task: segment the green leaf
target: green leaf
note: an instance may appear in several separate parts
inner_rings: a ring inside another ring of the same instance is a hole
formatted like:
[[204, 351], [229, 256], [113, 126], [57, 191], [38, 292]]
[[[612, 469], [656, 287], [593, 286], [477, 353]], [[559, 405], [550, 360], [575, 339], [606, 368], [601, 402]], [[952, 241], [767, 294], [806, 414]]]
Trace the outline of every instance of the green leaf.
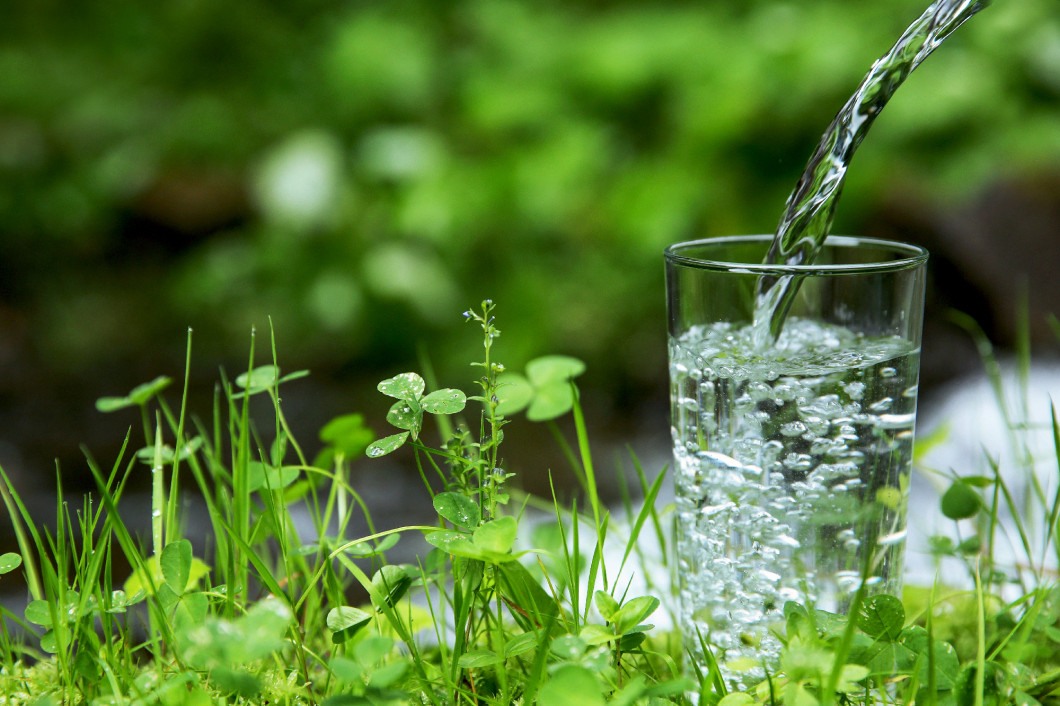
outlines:
[[[126, 581], [123, 587], [124, 592], [128, 595], [135, 597], [140, 594], [148, 595], [151, 591], [151, 584], [145, 572], [150, 572], [150, 576], [155, 586], [163, 582], [164, 578], [159, 563], [159, 556], [152, 556], [145, 563], [143, 567], [137, 567]], [[190, 570], [189, 583], [193, 584], [209, 574], [211, 568], [198, 558], [193, 558]]]
[[356, 644], [354, 648], [354, 656], [358, 663], [366, 669], [369, 669], [374, 667], [390, 654], [394, 646], [394, 640], [388, 637], [380, 635], [375, 635], [367, 638]]
[[[181, 447], [178, 460], [183, 461], [190, 457], [202, 447], [203, 441], [202, 437], [196, 436], [189, 440]], [[156, 447], [152, 445], [139, 449], [136, 453], [137, 459], [151, 466], [155, 465]], [[167, 444], [163, 444], [160, 449], [159, 459], [163, 465], [171, 464], [175, 458], [175, 454], [173, 448]]]
[[404, 676], [408, 669], [410, 662], [402, 660], [393, 662], [378, 668], [373, 671], [369, 678], [369, 687], [376, 689], [385, 689], [394, 684]]
[[24, 612], [26, 620], [31, 623], [45, 627], [52, 627], [52, 617], [48, 602], [44, 600], [36, 600], [29, 603]]
[[843, 666], [841, 671], [840, 678], [836, 686], [837, 691], [843, 693], [853, 693], [864, 688], [857, 683], [864, 679], [869, 675], [870, 671], [867, 667], [860, 665], [852, 664], [848, 664]]
[[16, 553], [7, 553], [0, 555], [0, 575], [8, 573], [18, 568], [22, 563], [22, 556]]
[[579, 665], [568, 664], [560, 667], [554, 672], [551, 678], [540, 690], [538, 698], [538, 703], [550, 706], [602, 706], [605, 702], [601, 692], [601, 688], [593, 671]]
[[166, 376], [160, 376], [149, 382], [137, 386], [130, 391], [127, 397], [133, 404], [138, 405], [146, 404], [149, 400], [171, 384], [171, 379]]
[[474, 530], [473, 539], [474, 545], [487, 552], [502, 554], [507, 554], [513, 547], [517, 532], [517, 523], [514, 517], [504, 516], [481, 525]]
[[622, 606], [617, 615], [614, 616], [615, 632], [619, 635], [624, 635], [635, 629], [659, 607], [660, 603], [658, 598], [651, 596], [644, 596], [633, 599]]
[[201, 592], [184, 593], [177, 604], [174, 619], [174, 625], [179, 629], [187, 629], [202, 623], [206, 618], [209, 608], [209, 599], [207, 595]]
[[750, 695], [745, 692], [732, 692], [723, 697], [718, 703], [717, 706], [751, 706], [755, 701]]
[[859, 628], [869, 636], [890, 641], [896, 640], [902, 632], [905, 619], [905, 613], [901, 601], [893, 596], [884, 594], [870, 597], [863, 606], [857, 620]]
[[434, 498], [433, 503], [438, 515], [456, 526], [472, 529], [477, 528], [481, 521], [481, 516], [478, 503], [462, 494], [455, 492], [444, 492], [437, 494]]
[[[955, 685], [961, 668], [960, 661], [955, 649], [950, 643], [936, 640], [934, 648], [936, 683], [938, 691], [952, 689]], [[928, 684], [929, 664], [925, 654], [921, 667], [920, 680], [922, 684]]]
[[567, 413], [572, 409], [574, 402], [574, 393], [570, 384], [566, 382], [553, 382], [537, 388], [533, 399], [526, 413], [527, 419], [531, 421], [545, 421], [557, 418]]
[[124, 590], [118, 589], [112, 591], [109, 607], [105, 608], [107, 613], [124, 613], [131, 603], [129, 598]]
[[965, 519], [973, 517], [978, 513], [982, 505], [982, 501], [980, 497], [970, 485], [957, 479], [943, 495], [941, 501], [941, 511], [947, 518], [955, 520]]
[[486, 558], [482, 550], [475, 546], [468, 535], [463, 533], [445, 530], [439, 530], [426, 535], [424, 540], [448, 554], [459, 557], [482, 560]]
[[374, 439], [375, 435], [366, 425], [362, 414], [348, 414], [333, 418], [321, 429], [319, 436], [321, 440], [349, 458], [360, 455]]
[[280, 369], [272, 363], [254, 368], [248, 372], [243, 373], [238, 376], [235, 381], [236, 385], [246, 390], [250, 395], [268, 389], [276, 384], [279, 378]]
[[530, 382], [521, 374], [513, 372], [498, 374], [496, 396], [499, 402], [495, 412], [500, 416], [509, 416], [523, 410], [529, 405], [534, 395], [534, 389]]
[[617, 601], [606, 592], [597, 590], [594, 597], [596, 606], [600, 614], [606, 622], [614, 623], [620, 607]]
[[416, 400], [398, 400], [389, 410], [386, 417], [387, 422], [396, 427], [411, 431], [413, 440], [417, 438], [422, 427], [422, 421], [423, 409]]
[[408, 431], [385, 437], [369, 445], [366, 450], [366, 455], [371, 458], [377, 458], [390, 453], [394, 451], [404, 444], [410, 435]]
[[879, 642], [867, 652], [868, 657], [866, 665], [873, 674], [889, 676], [910, 672], [916, 661], [916, 654], [900, 643], [888, 642]]
[[529, 631], [551, 624], [560, 611], [559, 605], [524, 566], [517, 561], [511, 561], [497, 566], [500, 591], [513, 606], [519, 608], [514, 613], [521, 625]]
[[597, 624], [589, 624], [584, 626], [577, 636], [588, 645], [593, 646], [617, 640], [618, 638], [613, 629]]
[[261, 693], [261, 684], [257, 677], [244, 671], [223, 666], [218, 666], [211, 671], [211, 679], [222, 689], [245, 699], [249, 699]]
[[41, 649], [46, 652], [54, 654], [57, 653], [58, 649], [57, 641], [54, 630], [49, 629], [42, 636], [40, 642]]
[[341, 681], [355, 684], [360, 682], [364, 669], [354, 661], [341, 656], [333, 656], [329, 664], [332, 674]]
[[161, 554], [160, 563], [162, 574], [166, 583], [178, 597], [182, 595], [188, 586], [193, 555], [192, 546], [188, 540], [181, 539], [165, 546]]
[[584, 373], [586, 366], [581, 360], [572, 357], [559, 355], [551, 355], [537, 358], [529, 362], [526, 367], [527, 376], [532, 384], [539, 388], [552, 383], [562, 383], [564, 387], [570, 387], [566, 384], [572, 379]]
[[287, 466], [278, 468], [266, 465], [257, 461], [251, 461], [248, 465], [248, 473], [247, 482], [249, 491], [269, 490], [271, 491], [280, 490], [295, 483], [300, 476], [301, 470], [297, 467]]
[[173, 590], [167, 583], [162, 583], [158, 588], [155, 597], [163, 611], [168, 613], [180, 600], [180, 595]]
[[374, 706], [373, 702], [369, 700], [365, 697], [351, 694], [337, 694], [326, 698], [321, 702], [321, 706]]
[[[406, 593], [412, 582], [411, 578], [404, 567], [395, 565], [385, 565], [372, 577], [372, 583], [382, 596], [386, 607], [392, 608], [401, 597]], [[376, 605], [377, 609], [381, 610], [385, 606]]]
[[369, 542], [360, 542], [346, 548], [344, 552], [349, 555], [362, 557], [375, 555], [385, 552], [397, 544], [400, 538], [400, 533], [394, 533], [388, 535], [374, 545]]
[[454, 414], [464, 410], [466, 403], [466, 395], [458, 389], [444, 388], [430, 393], [420, 400], [424, 411], [433, 414]]
[[503, 651], [505, 660], [525, 653], [534, 649], [541, 638], [540, 631], [532, 631], [522, 633], [510, 639], [505, 645]]
[[490, 650], [475, 650], [463, 654], [458, 661], [460, 667], [466, 669], [479, 668], [499, 664], [503, 661], [501, 656]]
[[410, 401], [418, 399], [425, 389], [425, 382], [417, 373], [408, 372], [383, 381], [378, 384], [377, 389], [382, 393], [388, 396], [403, 400]]
[[588, 646], [579, 636], [567, 634], [557, 637], [551, 644], [551, 652], [556, 656], [564, 660], [576, 660], [584, 655]]
[[108, 413], [120, 410], [129, 407], [137, 406], [132, 400], [127, 397], [115, 397], [111, 396], [98, 398], [95, 403], [96, 408], [99, 412]]
[[367, 625], [374, 618], [371, 614], [354, 607], [343, 606], [332, 609], [327, 615], [326, 622], [328, 629], [332, 631], [332, 643], [339, 644], [345, 642], [355, 635], [358, 631]]

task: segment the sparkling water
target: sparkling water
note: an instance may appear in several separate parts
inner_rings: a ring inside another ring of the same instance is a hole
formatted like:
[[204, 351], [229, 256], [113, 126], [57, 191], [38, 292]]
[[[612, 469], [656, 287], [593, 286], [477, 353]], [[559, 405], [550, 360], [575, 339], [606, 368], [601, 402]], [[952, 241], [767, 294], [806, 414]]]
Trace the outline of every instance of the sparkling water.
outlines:
[[870, 338], [836, 326], [791, 317], [774, 346], [756, 353], [753, 327], [724, 323], [694, 328], [670, 343], [673, 438], [676, 463], [678, 580], [686, 642], [701, 665], [700, 635], [709, 645], [733, 685], [753, 683], [763, 676], [762, 663], [774, 665], [780, 644], [772, 633], [782, 621], [784, 603], [791, 600], [833, 611], [840, 610], [857, 589], [863, 570], [876, 590], [894, 591], [900, 583], [905, 536], [905, 508], [911, 464], [918, 374], [918, 351], [900, 337]]

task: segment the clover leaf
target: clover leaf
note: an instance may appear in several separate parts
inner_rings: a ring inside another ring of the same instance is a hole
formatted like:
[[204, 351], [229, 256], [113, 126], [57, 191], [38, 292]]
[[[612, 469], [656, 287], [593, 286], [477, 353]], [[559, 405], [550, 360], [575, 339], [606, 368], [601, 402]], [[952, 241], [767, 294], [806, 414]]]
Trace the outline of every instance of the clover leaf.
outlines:
[[585, 363], [570, 356], [552, 355], [534, 359], [527, 364], [525, 374], [506, 372], [499, 375], [497, 396], [500, 402], [496, 412], [502, 416], [509, 416], [525, 409], [527, 418], [533, 421], [544, 421], [557, 418], [570, 411], [574, 403], [574, 393], [570, 381], [585, 372]]

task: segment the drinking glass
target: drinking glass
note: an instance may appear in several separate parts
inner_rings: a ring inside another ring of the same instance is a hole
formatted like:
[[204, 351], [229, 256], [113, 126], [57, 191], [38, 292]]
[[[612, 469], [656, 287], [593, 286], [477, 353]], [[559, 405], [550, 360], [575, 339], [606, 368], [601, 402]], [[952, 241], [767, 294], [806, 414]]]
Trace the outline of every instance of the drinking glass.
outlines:
[[[785, 605], [789, 601], [832, 612], [842, 612], [864, 581], [867, 591], [897, 593], [901, 586], [909, 480], [912, 462], [927, 252], [918, 246], [858, 237], [830, 236], [812, 266], [762, 265], [772, 236], [732, 236], [676, 244], [665, 250], [672, 433], [675, 462], [677, 582], [686, 647], [706, 667], [706, 646], [732, 686], [750, 685], [775, 666]], [[797, 291], [776, 340], [755, 326], [756, 287], [786, 278]]]

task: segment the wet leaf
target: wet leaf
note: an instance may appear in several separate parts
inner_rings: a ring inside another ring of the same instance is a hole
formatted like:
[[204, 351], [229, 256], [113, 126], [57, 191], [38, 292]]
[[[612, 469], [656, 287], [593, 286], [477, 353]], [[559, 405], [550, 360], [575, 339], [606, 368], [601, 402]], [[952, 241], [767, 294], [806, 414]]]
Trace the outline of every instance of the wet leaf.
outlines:
[[434, 507], [440, 516], [454, 525], [470, 529], [476, 528], [481, 523], [481, 515], [478, 503], [466, 496], [455, 492], [444, 492], [436, 495], [433, 501]]
[[377, 458], [390, 453], [394, 451], [406, 442], [409, 436], [409, 432], [404, 432], [397, 434], [385, 437], [369, 445], [366, 450], [366, 455], [371, 458]]
[[477, 547], [473, 543], [468, 535], [463, 533], [445, 530], [440, 530], [426, 535], [425, 538], [427, 542], [448, 554], [455, 556], [472, 559], [484, 559], [484, 553]]
[[422, 409], [430, 414], [454, 414], [463, 410], [466, 404], [466, 395], [460, 390], [450, 388], [446, 388], [432, 392], [421, 399]]
[[869, 636], [890, 641], [896, 640], [902, 632], [905, 619], [905, 613], [901, 601], [893, 596], [884, 594], [870, 597], [865, 603], [858, 617], [858, 627]]
[[425, 389], [425, 382], [418, 374], [409, 372], [401, 374], [379, 383], [377, 389], [385, 395], [399, 399], [408, 400], [414, 400], [420, 397]]
[[18, 568], [22, 563], [22, 557], [16, 553], [7, 553], [0, 555], [0, 574], [6, 574]]
[[53, 621], [48, 602], [44, 600], [35, 600], [28, 604], [25, 610], [25, 617], [28, 622], [45, 627], [51, 627]]
[[418, 436], [419, 431], [422, 427], [422, 420], [423, 408], [414, 400], [411, 401], [399, 400], [389, 410], [386, 418], [387, 422], [396, 427], [411, 431], [414, 439]]

